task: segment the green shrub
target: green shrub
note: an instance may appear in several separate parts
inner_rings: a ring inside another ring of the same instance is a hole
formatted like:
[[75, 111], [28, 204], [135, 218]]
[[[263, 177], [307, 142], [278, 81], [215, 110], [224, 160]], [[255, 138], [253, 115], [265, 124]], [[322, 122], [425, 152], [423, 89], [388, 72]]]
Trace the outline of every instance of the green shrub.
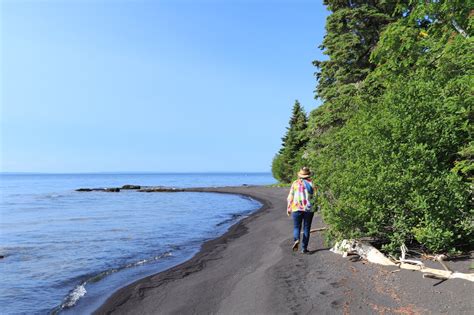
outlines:
[[[384, 83], [384, 92], [380, 95], [371, 95], [371, 86], [363, 86], [360, 98], [355, 98], [359, 109], [336, 134], [331, 137], [332, 142], [312, 156], [312, 166], [317, 172], [323, 193], [323, 217], [331, 227], [330, 233], [334, 238], [371, 236], [388, 241], [385, 248], [390, 251], [397, 250], [402, 243], [419, 242], [431, 251], [449, 251], [460, 247], [473, 245], [473, 215], [470, 182], [465, 170], [472, 169], [472, 161], [463, 160], [460, 154], [472, 141], [471, 124], [473, 100], [473, 55], [471, 41], [457, 36], [441, 51], [442, 57], [429, 67], [420, 67], [398, 74], [382, 67], [374, 72], [367, 80], [380, 79], [386, 71], [391, 75]], [[418, 56], [417, 62], [423, 65], [425, 60]]]

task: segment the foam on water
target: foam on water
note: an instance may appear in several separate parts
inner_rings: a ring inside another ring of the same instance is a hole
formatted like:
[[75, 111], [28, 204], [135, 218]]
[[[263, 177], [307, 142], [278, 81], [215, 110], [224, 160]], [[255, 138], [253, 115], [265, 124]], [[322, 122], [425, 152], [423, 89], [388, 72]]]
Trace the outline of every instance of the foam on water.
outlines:
[[84, 282], [84, 283], [75, 287], [66, 297], [64, 301], [61, 305], [60, 308], [62, 309], [71, 307], [75, 305], [77, 301], [87, 293], [85, 286], [88, 282]]
[[130, 263], [126, 265], [121, 267], [115, 268], [101, 272], [89, 278], [78, 285], [68, 293], [61, 304], [53, 309], [51, 313], [56, 314], [62, 310], [70, 308], [76, 305], [79, 300], [87, 294], [86, 285], [89, 283], [95, 283], [103, 279], [109, 275], [120, 271], [125, 269], [139, 266], [172, 256], [172, 252], [166, 252], [162, 254], [148, 259], [143, 259], [136, 262]]

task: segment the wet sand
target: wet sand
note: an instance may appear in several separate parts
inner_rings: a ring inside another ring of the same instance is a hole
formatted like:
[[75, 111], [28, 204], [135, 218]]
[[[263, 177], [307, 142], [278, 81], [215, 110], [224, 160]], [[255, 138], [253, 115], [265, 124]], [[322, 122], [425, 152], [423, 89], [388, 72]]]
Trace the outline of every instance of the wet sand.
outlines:
[[[95, 313], [100, 314], [338, 314], [474, 314], [474, 283], [459, 279], [444, 281], [422, 278], [421, 272], [401, 270], [366, 263], [362, 261], [354, 262], [330, 252], [324, 244], [320, 233], [312, 234], [309, 246], [310, 254], [292, 253], [292, 220], [286, 216], [286, 197], [288, 188], [259, 187], [240, 187], [192, 189], [196, 191], [241, 194], [259, 200], [263, 205], [261, 209], [233, 226], [221, 237], [204, 243], [199, 253], [184, 263], [152, 276], [142, 279], [115, 292]], [[470, 260], [449, 262], [451, 268], [468, 273]], [[320, 218], [315, 216], [313, 228], [322, 226]]]

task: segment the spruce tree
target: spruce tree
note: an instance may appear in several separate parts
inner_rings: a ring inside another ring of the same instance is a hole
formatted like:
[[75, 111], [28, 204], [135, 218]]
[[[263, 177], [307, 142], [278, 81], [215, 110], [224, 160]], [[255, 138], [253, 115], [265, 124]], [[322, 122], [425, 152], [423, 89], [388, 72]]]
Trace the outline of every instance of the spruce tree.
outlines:
[[332, 13], [327, 19], [326, 26], [326, 34], [320, 48], [324, 50], [324, 54], [328, 55], [330, 59], [323, 61], [314, 61], [314, 65], [318, 68], [317, 76], [318, 82], [315, 95], [325, 102], [340, 98], [345, 91], [344, 86], [354, 84], [363, 80], [371, 70], [375, 69], [375, 64], [370, 61], [370, 55], [377, 43], [381, 32], [385, 26], [394, 20], [393, 14], [396, 8], [393, 1], [384, 2], [374, 1], [352, 1], [326, 0], [325, 4]]
[[313, 65], [317, 67], [316, 75], [317, 81], [315, 98], [319, 98], [323, 102], [321, 106], [310, 113], [309, 124], [309, 133], [312, 140], [309, 148], [316, 156], [319, 150], [331, 141], [332, 135], [357, 111], [357, 103], [353, 101], [360, 89], [363, 81], [375, 67], [375, 63], [370, 58], [371, 54], [378, 42], [381, 33], [387, 25], [402, 16], [403, 3], [409, 1], [359, 1], [325, 0], [324, 3], [332, 13], [328, 17], [326, 23], [326, 34], [320, 47], [329, 58], [323, 61], [314, 61]]
[[290, 119], [286, 134], [282, 138], [282, 146], [272, 163], [272, 172], [274, 177], [281, 182], [288, 183], [293, 179], [297, 170], [301, 165], [301, 158], [305, 146], [308, 140], [306, 133], [307, 123], [307, 117], [305, 112], [298, 100], [296, 100], [292, 110], [292, 115]]
[[325, 42], [330, 59], [320, 64], [318, 95], [323, 101], [323, 105], [311, 114], [308, 130], [312, 140], [309, 144], [311, 165], [321, 192], [322, 213], [332, 238], [354, 238], [369, 236], [383, 241], [387, 251], [397, 251], [402, 244], [422, 246], [426, 250], [437, 252], [454, 251], [474, 245], [474, 210], [472, 206], [473, 134], [472, 121], [474, 104], [473, 83], [474, 64], [472, 32], [474, 18], [470, 1], [411, 1], [408, 6], [398, 1], [398, 7], [377, 7], [377, 2], [365, 1], [363, 5], [355, 1], [326, 1], [335, 16], [342, 14], [346, 17], [353, 15], [347, 8], [353, 5], [368, 12], [374, 8], [387, 16], [386, 24], [373, 24], [378, 30], [371, 33], [376, 35], [367, 56], [357, 54], [358, 50], [351, 46], [350, 37], [359, 32], [358, 27], [346, 29], [337, 27], [349, 25], [348, 20], [328, 18], [328, 31]]

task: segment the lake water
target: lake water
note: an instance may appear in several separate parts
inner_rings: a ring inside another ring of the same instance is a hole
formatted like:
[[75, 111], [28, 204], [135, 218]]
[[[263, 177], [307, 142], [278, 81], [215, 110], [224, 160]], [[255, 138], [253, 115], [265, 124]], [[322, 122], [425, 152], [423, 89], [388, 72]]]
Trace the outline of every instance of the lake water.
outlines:
[[41, 314], [54, 312], [84, 314], [95, 310], [115, 290], [142, 277], [161, 271], [190, 258], [197, 252], [204, 241], [221, 235], [234, 223], [260, 207], [257, 201], [239, 196], [208, 193], [142, 193], [135, 191], [122, 191], [118, 193], [98, 192], [76, 192], [75, 189], [82, 187], [119, 187], [126, 184], [133, 184], [145, 186], [193, 187], [233, 186], [275, 183], [271, 174], [264, 173], [231, 174], [15, 174], [0, 174], [1, 201], [0, 206], [0, 255], [5, 256], [0, 261], [0, 302], [2, 314]]

